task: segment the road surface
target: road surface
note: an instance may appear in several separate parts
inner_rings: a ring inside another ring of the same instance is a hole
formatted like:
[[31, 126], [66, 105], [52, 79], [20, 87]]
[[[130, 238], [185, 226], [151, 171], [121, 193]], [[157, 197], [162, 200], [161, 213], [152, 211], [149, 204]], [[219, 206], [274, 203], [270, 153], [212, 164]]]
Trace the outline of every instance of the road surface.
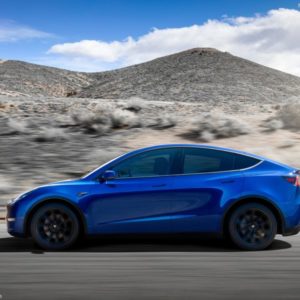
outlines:
[[9, 237], [5, 231], [5, 224], [0, 224], [0, 294], [2, 299], [110, 299], [170, 299], [174, 300], [195, 299], [300, 299], [300, 236], [284, 237], [278, 236], [272, 247], [267, 251], [255, 252], [246, 252], [240, 251], [221, 240], [185, 236], [143, 237], [109, 237], [101, 239], [94, 239], [86, 241], [70, 252], [44, 252], [35, 247], [31, 240], [25, 240]]

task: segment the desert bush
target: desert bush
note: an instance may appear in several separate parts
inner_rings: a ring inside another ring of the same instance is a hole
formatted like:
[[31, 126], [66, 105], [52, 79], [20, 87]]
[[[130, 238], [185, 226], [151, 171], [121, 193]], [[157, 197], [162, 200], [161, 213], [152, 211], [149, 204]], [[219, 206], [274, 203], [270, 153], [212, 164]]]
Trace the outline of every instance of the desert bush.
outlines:
[[101, 134], [106, 133], [113, 129], [135, 128], [140, 127], [151, 127], [157, 129], [163, 129], [176, 126], [178, 122], [178, 118], [175, 116], [162, 113], [153, 118], [142, 118], [142, 116], [137, 113], [142, 109], [143, 105], [138, 103], [138, 99], [134, 98], [127, 103], [122, 102], [121, 106], [109, 105], [102, 103], [92, 103], [88, 109], [78, 109], [71, 111], [71, 118], [74, 125], [80, 127], [89, 133], [97, 133]]
[[73, 112], [71, 116], [75, 124], [81, 125], [87, 127], [89, 127], [94, 124], [107, 124], [109, 121], [109, 115], [106, 113], [96, 113], [86, 110], [79, 110], [81, 111]]
[[110, 107], [95, 107], [94, 111], [84, 110], [73, 112], [71, 116], [74, 123], [79, 126], [90, 132], [94, 132], [103, 133], [108, 131], [111, 129], [115, 129], [136, 127], [140, 126], [140, 121], [136, 114], [132, 112], [126, 110], [120, 109], [114, 109]]
[[196, 118], [192, 121], [192, 125], [190, 130], [190, 134], [202, 141], [210, 141], [216, 138], [228, 138], [250, 133], [250, 129], [248, 125], [236, 118], [224, 116], [225, 115], [208, 113], [200, 116]]
[[8, 127], [15, 133], [21, 134], [25, 134], [29, 132], [28, 124], [29, 123], [24, 120], [16, 119], [9, 118], [7, 123]]
[[144, 107], [143, 100], [144, 102], [144, 100], [137, 97], [132, 97], [134, 98], [130, 98], [125, 105], [125, 107], [124, 108], [129, 111], [131, 111], [137, 113], [141, 111]]
[[59, 128], [42, 128], [42, 130], [35, 136], [34, 140], [38, 142], [49, 142], [65, 140], [67, 139], [67, 135], [65, 131], [63, 129]]
[[118, 110], [114, 110], [110, 115], [111, 126], [113, 129], [128, 128], [134, 127], [138, 127], [140, 126], [140, 122], [138, 116], [137, 118], [136, 114], [130, 111], [123, 110], [121, 109], [116, 109]]
[[210, 142], [214, 140], [215, 139], [215, 135], [211, 132], [204, 130], [206, 131], [201, 132], [199, 135], [199, 139], [204, 142]]
[[291, 98], [288, 104], [283, 105], [279, 111], [277, 112], [276, 119], [281, 121], [283, 124], [284, 128], [291, 129], [300, 129], [300, 98]]
[[80, 110], [74, 111], [71, 113], [71, 117], [76, 126], [80, 126], [87, 132], [92, 132], [90, 133], [96, 132], [103, 133], [109, 129], [110, 125], [110, 120], [109, 113], [106, 111], [94, 113], [86, 109], [82, 109]]
[[149, 120], [146, 124], [145, 122], [146, 127], [152, 127], [156, 129], [165, 129], [170, 128], [176, 126], [178, 121], [176, 116], [168, 115], [169, 114], [162, 116]]
[[280, 119], [272, 118], [273, 119], [269, 119], [263, 123], [262, 127], [266, 128], [267, 131], [275, 131], [279, 129], [282, 129], [284, 127], [284, 123]]
[[97, 101], [93, 107], [93, 103], [91, 103], [91, 107], [89, 106], [88, 108], [93, 112], [98, 115], [104, 115], [110, 113], [115, 109], [115, 106], [112, 101], [112, 103], [103, 102], [97, 103]]

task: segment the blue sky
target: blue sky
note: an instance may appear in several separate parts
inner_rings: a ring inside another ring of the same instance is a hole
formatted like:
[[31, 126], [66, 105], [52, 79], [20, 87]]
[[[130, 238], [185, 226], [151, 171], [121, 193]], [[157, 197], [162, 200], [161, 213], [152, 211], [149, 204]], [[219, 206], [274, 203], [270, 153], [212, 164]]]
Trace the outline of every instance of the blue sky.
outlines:
[[[299, 44], [295, 43], [290, 40], [284, 41], [285, 45], [277, 45], [276, 49], [270, 52], [272, 41], [278, 43], [275, 39], [271, 40], [277, 33], [290, 35], [293, 40], [294, 32], [298, 30], [299, 6], [299, 1], [287, 0], [279, 1], [259, 0], [216, 0], [212, 1], [178, 0], [85, 0], [0, 0], [0, 59], [15, 59], [78, 70], [92, 71], [116, 68], [140, 62], [195, 46], [203, 47], [214, 46], [241, 56], [296, 74], [300, 73], [300, 66], [288, 65], [283, 65], [278, 56], [279, 51], [287, 51], [293, 47], [292, 56], [297, 54]], [[252, 39], [258, 46], [247, 53], [249, 42], [245, 45], [240, 42], [246, 36]], [[266, 39], [270, 45], [266, 48], [262, 48], [261, 44]], [[296, 25], [288, 24], [293, 17], [296, 21]], [[212, 40], [209, 35], [216, 36], [217, 41]], [[213, 24], [207, 24], [208, 20], [213, 20]], [[227, 38], [221, 44], [224, 34]], [[250, 56], [253, 51], [259, 54]], [[274, 54], [273, 60], [267, 57]], [[235, 46], [230, 45], [239, 41]], [[282, 12], [280, 8], [287, 9]], [[279, 12], [273, 14], [269, 11]], [[243, 17], [246, 21], [238, 18]]]

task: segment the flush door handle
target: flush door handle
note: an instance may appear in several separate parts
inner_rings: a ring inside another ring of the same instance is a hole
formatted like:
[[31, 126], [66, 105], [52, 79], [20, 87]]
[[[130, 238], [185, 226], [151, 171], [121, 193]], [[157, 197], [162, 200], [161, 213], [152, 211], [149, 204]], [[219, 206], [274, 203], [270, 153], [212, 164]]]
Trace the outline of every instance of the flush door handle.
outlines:
[[160, 187], [164, 187], [167, 185], [163, 183], [161, 184], [156, 184], [151, 186], [157, 188]]
[[226, 184], [233, 183], [236, 181], [233, 179], [227, 179], [229, 180], [225, 180], [221, 181], [221, 183]]

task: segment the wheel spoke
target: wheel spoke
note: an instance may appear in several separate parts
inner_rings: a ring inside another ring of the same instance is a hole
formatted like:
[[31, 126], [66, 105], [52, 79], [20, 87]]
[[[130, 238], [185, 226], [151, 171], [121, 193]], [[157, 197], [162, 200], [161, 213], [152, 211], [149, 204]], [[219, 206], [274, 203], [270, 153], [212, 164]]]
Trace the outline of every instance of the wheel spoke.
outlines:
[[39, 232], [41, 237], [49, 243], [54, 244], [65, 243], [71, 237], [73, 225], [73, 222], [67, 213], [58, 209], [49, 209], [40, 217], [37, 228]]
[[241, 239], [247, 243], [252, 244], [259, 244], [264, 240], [268, 239], [272, 229], [271, 223], [267, 215], [262, 211], [258, 209], [252, 208], [245, 211], [238, 215], [235, 222], [237, 231]]

